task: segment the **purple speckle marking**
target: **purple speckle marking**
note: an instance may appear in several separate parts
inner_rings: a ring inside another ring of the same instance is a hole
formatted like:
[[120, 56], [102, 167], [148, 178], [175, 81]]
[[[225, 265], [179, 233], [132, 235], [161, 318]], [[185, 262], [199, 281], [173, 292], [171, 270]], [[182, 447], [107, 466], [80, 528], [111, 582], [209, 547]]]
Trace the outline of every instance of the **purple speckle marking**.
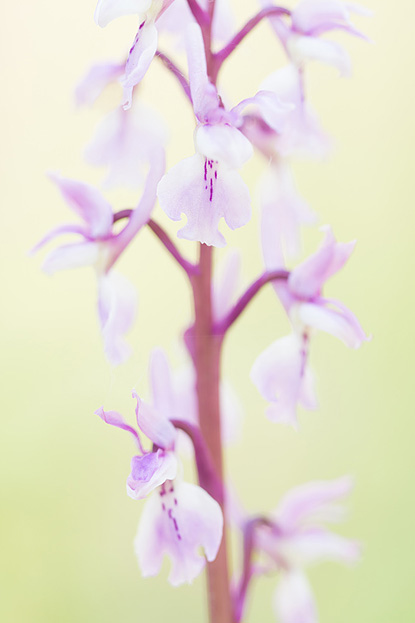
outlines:
[[176, 517], [174, 515], [172, 503], [176, 508], [178, 505], [178, 501], [174, 494], [174, 486], [172, 481], [167, 481], [160, 486], [159, 493], [160, 497], [165, 499], [162, 503], [162, 508], [163, 512], [167, 512], [167, 516], [169, 521], [171, 521], [178, 540], [181, 541], [182, 539]]
[[213, 160], [205, 158], [204, 167], [204, 172], [205, 190], [209, 192], [209, 202], [212, 203], [213, 199], [214, 189], [214, 185], [218, 178], [217, 166], [217, 162]]

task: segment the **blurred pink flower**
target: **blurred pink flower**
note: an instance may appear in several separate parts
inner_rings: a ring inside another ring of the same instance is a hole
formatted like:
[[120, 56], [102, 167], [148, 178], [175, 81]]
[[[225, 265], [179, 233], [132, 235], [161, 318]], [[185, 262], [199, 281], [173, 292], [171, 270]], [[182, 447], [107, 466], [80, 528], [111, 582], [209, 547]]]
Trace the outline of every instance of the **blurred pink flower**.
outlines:
[[349, 564], [357, 561], [360, 556], [360, 547], [356, 542], [338, 535], [327, 529], [324, 524], [337, 521], [344, 516], [343, 508], [336, 503], [349, 493], [352, 487], [352, 481], [348, 476], [331, 481], [317, 481], [308, 483], [294, 489], [284, 496], [273, 513], [268, 524], [259, 526], [256, 531], [256, 547], [265, 554], [270, 567], [281, 572], [281, 576], [274, 598], [274, 607], [279, 623], [317, 623], [317, 614], [311, 589], [303, 569], [309, 565], [325, 561], [336, 561]]
[[[355, 242], [337, 243], [331, 230], [328, 226], [323, 244], [317, 252], [291, 271], [287, 281], [275, 283], [274, 287], [293, 325], [294, 335], [278, 340], [261, 353], [254, 363], [251, 373], [251, 378], [263, 397], [271, 402], [267, 414], [274, 420], [290, 424], [297, 428], [296, 406], [299, 401], [308, 410], [316, 407], [312, 378], [307, 370], [307, 363], [310, 333], [312, 329], [322, 330], [336, 337], [352, 348], [357, 348], [368, 339], [354, 314], [340, 302], [334, 299], [327, 299], [322, 296], [322, 287], [329, 278], [343, 267], [354, 249]], [[264, 258], [271, 261], [270, 269], [281, 268], [272, 264], [278, 261], [278, 252], [275, 252], [275, 232], [268, 229], [263, 229]]]

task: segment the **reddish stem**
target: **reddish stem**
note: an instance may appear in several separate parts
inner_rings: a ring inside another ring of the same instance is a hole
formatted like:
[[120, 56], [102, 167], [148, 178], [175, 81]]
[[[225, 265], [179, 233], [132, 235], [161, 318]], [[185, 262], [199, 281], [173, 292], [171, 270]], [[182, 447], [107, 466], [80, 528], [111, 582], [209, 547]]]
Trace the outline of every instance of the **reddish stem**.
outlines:
[[233, 38], [225, 47], [214, 55], [214, 59], [215, 77], [216, 77], [223, 63], [244, 39], [264, 18], [277, 15], [291, 15], [291, 13], [288, 9], [281, 7], [274, 7], [266, 7], [249, 20]]
[[[186, 260], [181, 254], [172, 240], [162, 227], [151, 218], [147, 223], [147, 224], [151, 230], [158, 238], [162, 243], [166, 249], [173, 257], [176, 261], [186, 272], [189, 276], [192, 274], [197, 272], [197, 266]], [[134, 211], [131, 209], [125, 209], [118, 212], [113, 215], [113, 223], [126, 218], [130, 218]]]
[[180, 84], [187, 98], [191, 101], [191, 97], [189, 84], [187, 79], [184, 74], [167, 55], [160, 51], [156, 51], [156, 55], [163, 63], [168, 70], [176, 77]]
[[182, 420], [172, 420], [173, 425], [187, 434], [191, 440], [194, 448], [197, 471], [200, 485], [213, 497], [222, 503], [223, 501], [223, 489], [222, 482], [216, 472], [211, 455], [199, 427]]
[[147, 224], [151, 230], [158, 238], [180, 266], [184, 269], [189, 276], [196, 273], [198, 270], [196, 266], [184, 258], [181, 254], [174, 243], [162, 227], [152, 219], [150, 219]]
[[256, 280], [251, 285], [240, 298], [224, 319], [215, 326], [215, 331], [220, 335], [224, 335], [233, 324], [236, 321], [263, 286], [271, 282], [281, 280], [287, 280], [289, 276], [289, 271], [282, 270], [266, 272]]
[[210, 20], [209, 13], [205, 12], [200, 6], [196, 0], [187, 0], [188, 5], [191, 11], [197, 22], [198, 22], [202, 29], [209, 25]]
[[209, 612], [211, 623], [233, 623], [232, 606], [229, 585], [226, 538], [226, 519], [223, 501], [223, 466], [219, 391], [220, 373], [220, 358], [222, 338], [213, 331], [213, 322], [211, 288], [212, 276], [212, 248], [201, 243], [200, 249], [199, 274], [193, 276], [192, 281], [195, 310], [195, 320], [193, 336], [193, 352], [196, 371], [196, 385], [200, 428], [213, 462], [216, 473], [220, 480], [220, 495], [216, 499], [221, 505], [224, 516], [224, 533], [221, 545], [216, 559], [207, 565]]
[[234, 614], [235, 618], [235, 623], [240, 623], [244, 610], [248, 589], [253, 576], [252, 560], [254, 551], [255, 541], [255, 531], [258, 526], [267, 525], [272, 527], [272, 523], [265, 517], [255, 517], [246, 523], [244, 528], [243, 535], [244, 542], [243, 545], [243, 568], [241, 577], [235, 596]]

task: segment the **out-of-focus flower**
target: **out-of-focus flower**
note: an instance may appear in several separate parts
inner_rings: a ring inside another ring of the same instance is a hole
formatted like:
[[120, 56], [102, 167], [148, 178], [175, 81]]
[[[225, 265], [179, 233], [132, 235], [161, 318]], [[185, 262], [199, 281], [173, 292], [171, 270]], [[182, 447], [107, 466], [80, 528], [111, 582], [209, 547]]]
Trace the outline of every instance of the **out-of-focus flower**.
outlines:
[[[371, 14], [365, 9], [357, 5], [336, 0], [301, 0], [291, 13], [291, 25], [276, 15], [269, 18], [275, 32], [284, 46], [292, 62], [301, 69], [307, 60], [316, 60], [336, 67], [342, 75], [349, 75], [351, 67], [349, 54], [336, 42], [322, 38], [321, 35], [334, 30], [341, 30], [353, 35], [367, 39], [363, 33], [356, 29], [351, 20], [351, 14], [356, 13], [364, 15]], [[262, 5], [270, 6], [268, 0], [263, 0]]]
[[136, 85], [140, 82], [146, 73], [157, 50], [158, 33], [155, 23], [159, 16], [166, 10], [173, 0], [99, 0], [95, 12], [95, 22], [103, 28], [116, 18], [127, 15], [138, 15], [140, 24], [132, 46], [130, 50], [121, 81], [124, 90], [123, 99], [123, 106], [126, 110], [131, 107], [133, 90]]
[[274, 342], [259, 355], [255, 361], [251, 370], [251, 379], [262, 396], [270, 403], [266, 410], [266, 414], [272, 421], [290, 425], [294, 428], [298, 429], [297, 410], [297, 404], [308, 410], [313, 410], [317, 408], [317, 401], [314, 388], [314, 378], [307, 364], [308, 352], [308, 343], [294, 333]]
[[283, 252], [285, 257], [289, 260], [298, 256], [301, 250], [300, 231], [302, 225], [310, 225], [316, 222], [316, 216], [310, 209], [307, 203], [297, 191], [291, 168], [286, 160], [277, 158], [272, 160], [262, 179], [260, 189], [261, 219], [261, 228], [265, 231], [273, 232], [279, 239], [270, 252], [274, 254]]
[[111, 206], [97, 189], [85, 183], [52, 174], [51, 179], [56, 184], [68, 206], [83, 220], [82, 224], [68, 224], [57, 227], [44, 237], [33, 250], [34, 252], [53, 239], [63, 234], [75, 234], [81, 238], [78, 242], [61, 245], [48, 255], [43, 266], [44, 271], [50, 274], [60, 270], [89, 266], [95, 267], [98, 283], [98, 307], [99, 317], [106, 355], [113, 365], [117, 365], [125, 361], [131, 352], [123, 337], [131, 329], [136, 311], [136, 296], [135, 289], [125, 278], [111, 270], [112, 266], [136, 234], [148, 221], [156, 199], [155, 189], [164, 169], [164, 153], [160, 153], [158, 160], [152, 163], [141, 199], [124, 228], [118, 233], [113, 232], [113, 212]]
[[[298, 401], [307, 408], [315, 408], [316, 403], [310, 377], [307, 368], [308, 347], [311, 330], [316, 329], [330, 333], [352, 348], [358, 348], [367, 337], [354, 314], [339, 301], [322, 297], [322, 287], [329, 278], [343, 267], [354, 249], [355, 242], [339, 243], [335, 240], [331, 228], [326, 228], [326, 235], [322, 245], [318, 251], [293, 270], [286, 282], [273, 285], [290, 318], [294, 331], [292, 336], [278, 340], [259, 355], [252, 368], [251, 377], [263, 397], [272, 403], [268, 413], [272, 419], [297, 426], [295, 407]], [[275, 256], [275, 233], [264, 229], [263, 234], [264, 258]], [[272, 269], [281, 267], [271, 265]]]
[[274, 598], [274, 609], [279, 623], [317, 623], [317, 613], [312, 592], [304, 571], [307, 566], [325, 561], [335, 561], [351, 564], [359, 559], [360, 549], [357, 543], [334, 533], [325, 527], [326, 523], [338, 521], [344, 514], [343, 508], [336, 503], [350, 492], [352, 485], [351, 478], [345, 477], [332, 481], [317, 481], [295, 488], [286, 495], [272, 514], [268, 523], [258, 526], [256, 533], [256, 547], [266, 555], [270, 567], [281, 572], [281, 576]]
[[103, 90], [122, 75], [124, 68], [122, 64], [110, 62], [102, 62], [92, 66], [82, 78], [75, 89], [75, 101], [78, 106], [92, 106], [96, 99], [99, 97]]
[[125, 112], [121, 107], [113, 111], [101, 121], [91, 142], [86, 148], [85, 157], [90, 164], [107, 167], [108, 173], [103, 185], [106, 188], [122, 187], [135, 188], [142, 186], [148, 168], [155, 160], [159, 160], [164, 148], [167, 138], [167, 130], [162, 118], [154, 111], [141, 104]]

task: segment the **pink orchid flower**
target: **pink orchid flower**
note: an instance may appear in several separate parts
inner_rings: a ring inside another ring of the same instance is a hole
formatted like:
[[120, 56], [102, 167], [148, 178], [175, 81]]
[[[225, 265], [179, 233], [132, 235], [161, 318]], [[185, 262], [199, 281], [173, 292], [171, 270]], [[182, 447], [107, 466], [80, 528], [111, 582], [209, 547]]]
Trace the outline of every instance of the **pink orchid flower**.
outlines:
[[111, 62], [103, 62], [92, 65], [76, 86], [75, 93], [75, 101], [78, 106], [92, 106], [107, 86], [120, 78], [123, 73], [124, 68], [122, 64]]
[[48, 255], [43, 266], [45, 272], [52, 274], [60, 270], [89, 266], [95, 267], [98, 283], [98, 312], [106, 355], [112, 365], [118, 365], [126, 360], [132, 351], [125, 341], [124, 336], [132, 326], [136, 311], [136, 291], [127, 279], [111, 270], [115, 262], [135, 235], [148, 221], [156, 199], [155, 193], [157, 183], [164, 169], [164, 154], [161, 153], [159, 159], [152, 164], [140, 202], [133, 212], [124, 228], [118, 233], [113, 232], [113, 212], [111, 206], [97, 189], [85, 183], [53, 174], [50, 177], [57, 186], [69, 207], [83, 220], [83, 224], [70, 224], [57, 227], [44, 237], [31, 252], [35, 252], [48, 242], [61, 235], [74, 234], [81, 238], [78, 242], [62, 245]]
[[190, 89], [197, 125], [194, 138], [196, 150], [196, 154], [176, 164], [162, 179], [158, 188], [158, 195], [161, 206], [171, 219], [177, 221], [185, 214], [188, 222], [178, 233], [179, 237], [221, 247], [226, 244], [224, 237], [217, 227], [222, 217], [231, 229], [239, 228], [249, 221], [251, 214], [250, 200], [248, 188], [237, 171], [251, 156], [253, 152], [252, 145], [239, 129], [242, 122], [241, 112], [243, 108], [253, 103], [257, 105], [265, 116], [278, 120], [286, 110], [272, 93], [258, 93], [255, 97], [244, 101], [230, 111], [224, 108], [215, 86], [209, 81], [203, 40], [200, 28], [194, 23], [187, 28], [187, 49]]
[[275, 232], [279, 237], [277, 248], [282, 249], [285, 257], [289, 260], [298, 257], [301, 250], [301, 243], [300, 232], [303, 225], [311, 225], [315, 223], [316, 217], [307, 203], [299, 193], [297, 189], [290, 165], [286, 159], [277, 158], [270, 161], [269, 165], [261, 181], [260, 190], [261, 222], [262, 228]]
[[308, 483], [294, 489], [284, 496], [272, 515], [268, 525], [261, 525], [256, 531], [256, 547], [266, 555], [271, 567], [282, 572], [274, 597], [274, 609], [279, 623], [317, 623], [317, 612], [312, 591], [304, 571], [307, 566], [325, 561], [335, 561], [348, 564], [356, 562], [360, 556], [360, 547], [356, 542], [340, 536], [327, 529], [325, 524], [338, 521], [344, 516], [343, 508], [336, 503], [349, 493], [352, 487], [352, 481], [348, 476], [331, 481], [317, 481]]
[[125, 110], [131, 107], [133, 90], [136, 85], [140, 82], [146, 73], [157, 50], [158, 32], [155, 24], [157, 20], [174, 0], [99, 0], [94, 15], [96, 23], [101, 27], [105, 27], [114, 19], [127, 15], [138, 15], [140, 24], [132, 46], [130, 50], [121, 81], [124, 90], [123, 97], [123, 106]]
[[163, 157], [163, 152], [167, 139], [167, 130], [162, 117], [142, 104], [137, 104], [132, 110], [124, 111], [121, 107], [114, 110], [101, 121], [92, 140], [85, 150], [85, 159], [92, 165], [107, 168], [107, 175], [103, 184], [106, 189], [122, 187], [135, 189], [141, 187], [145, 181], [148, 166]]
[[[301, 0], [291, 13], [291, 26], [278, 17], [271, 17], [270, 20], [275, 32], [284, 46], [290, 59], [299, 68], [303, 68], [305, 61], [316, 60], [336, 67], [342, 75], [350, 75], [351, 65], [349, 56], [342, 46], [333, 41], [321, 38], [321, 35], [334, 30], [340, 30], [367, 40], [367, 37], [354, 26], [351, 20], [351, 14], [355, 13], [363, 15], [370, 15], [369, 11], [357, 5], [336, 0]], [[268, 2], [264, 0], [262, 4], [269, 6]]]
[[[138, 501], [153, 493], [146, 502], [140, 520], [134, 546], [140, 568], [144, 577], [153, 576], [159, 573], [165, 554], [171, 559], [170, 583], [175, 586], [193, 581], [205, 566], [206, 560], [211, 561], [215, 559], [222, 539], [223, 517], [219, 504], [201, 487], [182, 481], [178, 474], [179, 464], [175, 449], [177, 440], [176, 430], [167, 415], [171, 415], [171, 407], [165, 400], [165, 388], [158, 380], [153, 386], [155, 405], [145, 404], [133, 393], [137, 400], [136, 415], [138, 428], [153, 444], [153, 451], [145, 451], [142, 446], [139, 433], [125, 422], [120, 414], [114, 411], [105, 412], [102, 407], [96, 412], [105, 422], [128, 431], [132, 434], [137, 444], [140, 454], [133, 457], [131, 463], [131, 473], [127, 480], [127, 494]], [[199, 547], [203, 547], [204, 555], [199, 554]], [[163, 412], [167, 406], [168, 413]]]
[[[338, 338], [351, 348], [357, 348], [368, 339], [354, 314], [339, 301], [322, 297], [322, 289], [325, 282], [343, 267], [354, 249], [355, 242], [339, 243], [335, 240], [331, 228], [326, 228], [326, 236], [320, 249], [292, 271], [286, 283], [277, 283], [274, 287], [292, 322], [294, 334], [278, 340], [261, 353], [255, 362], [251, 371], [251, 378], [263, 397], [272, 403], [266, 412], [273, 420], [290, 424], [296, 428], [298, 424], [296, 416], [296, 406], [298, 402], [310, 410], [316, 407], [312, 378], [307, 368], [308, 349], [311, 330], [316, 329], [324, 331]], [[281, 254], [275, 242], [275, 232], [265, 228], [263, 232], [264, 256], [269, 269], [281, 268]]]

